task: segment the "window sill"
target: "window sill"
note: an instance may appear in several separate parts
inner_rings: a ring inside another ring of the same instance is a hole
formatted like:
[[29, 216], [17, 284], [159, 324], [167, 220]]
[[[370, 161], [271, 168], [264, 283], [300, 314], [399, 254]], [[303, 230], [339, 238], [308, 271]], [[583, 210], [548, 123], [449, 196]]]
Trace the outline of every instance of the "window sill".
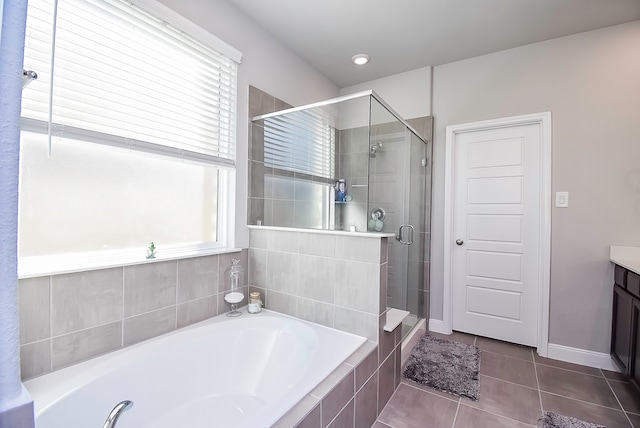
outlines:
[[216, 244], [195, 244], [187, 246], [177, 246], [165, 248], [158, 248], [158, 255], [152, 259], [146, 259], [146, 248], [136, 248], [124, 250], [118, 250], [67, 254], [47, 256], [20, 257], [18, 264], [18, 278], [22, 279], [79, 272], [86, 271], [174, 260], [211, 255], [229, 253], [241, 251], [241, 249], [222, 247]]

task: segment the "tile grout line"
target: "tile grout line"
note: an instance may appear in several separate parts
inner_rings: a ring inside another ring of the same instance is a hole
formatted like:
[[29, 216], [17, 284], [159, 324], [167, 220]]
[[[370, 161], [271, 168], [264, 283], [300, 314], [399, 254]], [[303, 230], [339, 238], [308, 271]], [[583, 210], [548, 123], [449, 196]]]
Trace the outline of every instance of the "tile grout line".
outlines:
[[[466, 404], [461, 402], [461, 406], [465, 406], [475, 410], [495, 416], [504, 419], [528, 426], [535, 426], [524, 422], [520, 421], [511, 417], [507, 416], [484, 409], [478, 407], [474, 407], [474, 406], [470, 404]], [[473, 403], [475, 402], [470, 402]]]
[[602, 372], [602, 369], [600, 369], [601, 373], [602, 373], [604, 378], [606, 383], [613, 395], [621, 409], [630, 426], [632, 427], [634, 426], [626, 412], [620, 401], [608, 380], [604, 375]]
[[534, 387], [528, 386], [514, 382], [499, 378], [481, 373], [480, 375], [492, 379], [502, 382], [521, 387], [533, 390], [535, 391], [540, 389]]
[[[505, 357], [528, 362], [535, 363], [535, 359], [531, 360], [504, 354], [505, 353], [496, 352], [480, 348], [481, 352], [485, 352]], [[533, 352], [533, 349], [530, 351]]]
[[[624, 411], [621, 406], [619, 409], [612, 407], [611, 407], [597, 403], [591, 402], [584, 400], [567, 396], [566, 396], [548, 391], [542, 391], [540, 392], [544, 392], [547, 394], [552, 395], [566, 399], [575, 401], [607, 409], [619, 411]], [[614, 396], [615, 398], [615, 393]]]
[[[561, 370], [573, 373], [589, 376], [597, 378], [605, 377], [604, 375], [600, 376], [584, 372], [579, 371], [551, 365], [537, 362], [533, 359], [535, 364], [550, 368]], [[590, 366], [586, 366], [584, 367], [588, 367]]]
[[541, 417], [544, 417], [544, 410], [542, 402], [540, 385], [537, 370], [535, 359], [535, 357], [533, 354], [533, 348], [531, 351], [534, 361], [533, 363], [534, 371], [536, 379], [537, 389], [539, 400], [540, 405]]
[[454, 428], [456, 424], [457, 418], [461, 404], [461, 400], [459, 397], [458, 401], [452, 424], [452, 426], [450, 427]]
[[[419, 391], [423, 392], [451, 401], [460, 401], [460, 396], [456, 399], [446, 397], [436, 393], [421, 388], [410, 383], [402, 382], [400, 382], [404, 385]], [[428, 387], [426, 388], [430, 388], [432, 387]]]

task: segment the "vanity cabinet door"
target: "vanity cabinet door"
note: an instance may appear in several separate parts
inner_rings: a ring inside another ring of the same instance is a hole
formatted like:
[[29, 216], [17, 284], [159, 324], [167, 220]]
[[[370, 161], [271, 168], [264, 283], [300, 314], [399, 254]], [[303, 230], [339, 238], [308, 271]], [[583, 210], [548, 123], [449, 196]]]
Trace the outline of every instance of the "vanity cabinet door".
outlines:
[[[620, 367], [621, 371], [626, 375], [630, 375], [631, 352], [632, 338], [632, 327], [634, 308], [634, 300], [627, 292], [618, 286], [614, 286], [612, 336], [611, 351], [612, 355]], [[638, 365], [639, 370], [640, 372], [640, 363]]]
[[632, 345], [633, 349], [631, 355], [632, 360], [631, 363], [631, 377], [637, 387], [640, 387], [640, 301], [634, 298], [633, 303], [633, 332], [632, 332], [634, 339]]

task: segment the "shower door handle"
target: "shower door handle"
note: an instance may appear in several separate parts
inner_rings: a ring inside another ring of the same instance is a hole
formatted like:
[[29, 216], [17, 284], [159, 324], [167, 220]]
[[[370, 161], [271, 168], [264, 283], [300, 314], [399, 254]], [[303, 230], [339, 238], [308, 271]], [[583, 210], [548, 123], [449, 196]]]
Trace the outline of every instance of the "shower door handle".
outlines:
[[[413, 237], [414, 227], [411, 225], [401, 225], [399, 228], [398, 233], [396, 236], [396, 238], [400, 243], [405, 245], [409, 245], [413, 244], [414, 240]], [[408, 231], [408, 239], [405, 239], [406, 237], [404, 232]]]

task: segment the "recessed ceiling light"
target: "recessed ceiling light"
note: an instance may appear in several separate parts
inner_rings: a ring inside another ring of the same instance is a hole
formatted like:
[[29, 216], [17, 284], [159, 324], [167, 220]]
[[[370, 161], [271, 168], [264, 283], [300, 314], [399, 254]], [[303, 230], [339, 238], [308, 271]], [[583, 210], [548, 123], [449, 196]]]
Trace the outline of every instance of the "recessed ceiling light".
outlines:
[[365, 54], [356, 54], [358, 55], [354, 55], [352, 58], [353, 63], [357, 65], [363, 65], [369, 62], [369, 56]]

